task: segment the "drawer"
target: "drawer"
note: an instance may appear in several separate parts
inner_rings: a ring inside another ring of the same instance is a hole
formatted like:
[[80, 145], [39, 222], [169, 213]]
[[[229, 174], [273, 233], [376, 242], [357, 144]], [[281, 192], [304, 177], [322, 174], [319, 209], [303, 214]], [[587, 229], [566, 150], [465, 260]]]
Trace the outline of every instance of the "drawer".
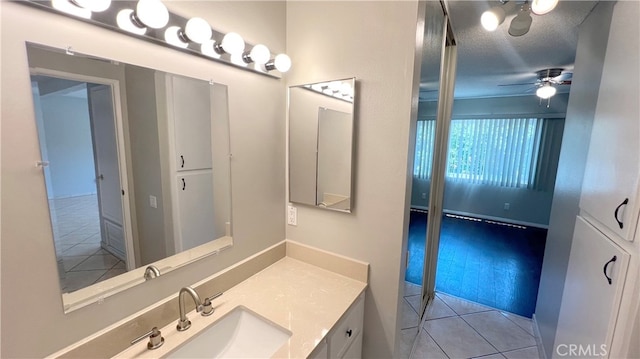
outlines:
[[342, 358], [346, 352], [350, 349], [350, 347], [361, 335], [363, 325], [364, 309], [364, 294], [359, 297], [351, 308], [334, 328], [334, 330], [329, 339], [329, 358]]

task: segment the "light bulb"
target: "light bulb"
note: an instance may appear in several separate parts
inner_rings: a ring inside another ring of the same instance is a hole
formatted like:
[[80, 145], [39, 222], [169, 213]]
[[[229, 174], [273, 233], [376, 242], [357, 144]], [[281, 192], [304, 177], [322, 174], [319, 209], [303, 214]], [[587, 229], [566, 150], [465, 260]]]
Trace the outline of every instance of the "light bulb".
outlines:
[[220, 54], [219, 53], [215, 51], [215, 47], [216, 43], [215, 41], [210, 39], [206, 41], [201, 44], [201, 52], [205, 55], [209, 57], [216, 58], [220, 58]]
[[139, 0], [137, 4], [136, 11], [136, 15], [140, 20], [143, 23], [147, 26], [156, 29], [160, 29], [167, 25], [169, 18], [169, 13], [165, 5], [159, 0]]
[[275, 57], [274, 61], [274, 65], [277, 70], [282, 73], [288, 72], [292, 65], [291, 60], [286, 54], [280, 54]]
[[185, 28], [185, 32], [188, 39], [196, 43], [201, 44], [210, 39], [212, 35], [212, 30], [210, 26], [207, 21], [199, 17], [194, 17], [187, 21]]
[[245, 47], [245, 43], [243, 39], [239, 34], [232, 32], [225, 34], [220, 45], [223, 51], [232, 55], [237, 54], [242, 54]]
[[322, 92], [327, 95], [331, 96], [333, 95], [333, 91], [329, 88], [325, 88]]
[[554, 9], [558, 3], [558, 0], [533, 0], [531, 4], [531, 9], [534, 14], [538, 15], [542, 15], [546, 14]]
[[321, 92], [322, 92], [323, 88], [324, 87], [320, 84], [313, 84], [312, 86], [311, 84], [311, 88], [316, 91]]
[[87, 19], [91, 19], [91, 11], [88, 9], [80, 7], [72, 3], [68, 0], [52, 0], [52, 5], [55, 9], [68, 14], [79, 17]]
[[180, 39], [179, 35], [180, 29], [180, 27], [176, 26], [171, 26], [165, 30], [164, 35], [165, 41], [173, 46], [175, 46], [181, 48], [185, 48], [189, 45], [188, 44]]
[[491, 9], [484, 12], [481, 17], [481, 23], [485, 30], [490, 31], [495, 31], [500, 24], [504, 21], [505, 15], [505, 11], [500, 7], [495, 7]]
[[102, 12], [108, 9], [111, 4], [111, 0], [72, 0], [72, 2], [81, 7], [89, 10], [93, 12]]
[[263, 65], [267, 63], [269, 61], [270, 57], [270, 52], [267, 46], [260, 44], [254, 46], [251, 50], [249, 54], [251, 61], [259, 65]]
[[145, 27], [139, 27], [134, 24], [131, 20], [131, 16], [134, 10], [128, 9], [124, 9], [119, 11], [117, 15], [116, 20], [118, 27], [126, 31], [139, 35], [145, 35], [147, 28]]
[[232, 54], [231, 56], [230, 54], [230, 59], [231, 63], [232, 63], [239, 66], [245, 67], [248, 65], [243, 59], [243, 55], [241, 54]]
[[537, 89], [536, 94], [536, 95], [542, 99], [548, 99], [556, 94], [556, 88], [547, 83], [541, 87]]

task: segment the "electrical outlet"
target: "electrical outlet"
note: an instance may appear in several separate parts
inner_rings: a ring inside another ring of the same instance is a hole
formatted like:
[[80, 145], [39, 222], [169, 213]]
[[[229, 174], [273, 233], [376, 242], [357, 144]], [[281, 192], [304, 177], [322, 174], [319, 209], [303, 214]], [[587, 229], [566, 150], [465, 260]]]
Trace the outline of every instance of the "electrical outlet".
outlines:
[[297, 226], [297, 208], [291, 205], [288, 205], [287, 223], [288, 225]]
[[504, 202], [504, 210], [509, 210], [510, 208], [510, 203], [506, 202], [505, 204]]
[[149, 197], [149, 201], [150, 207], [155, 208], [157, 208], [157, 198], [155, 196], [151, 195]]

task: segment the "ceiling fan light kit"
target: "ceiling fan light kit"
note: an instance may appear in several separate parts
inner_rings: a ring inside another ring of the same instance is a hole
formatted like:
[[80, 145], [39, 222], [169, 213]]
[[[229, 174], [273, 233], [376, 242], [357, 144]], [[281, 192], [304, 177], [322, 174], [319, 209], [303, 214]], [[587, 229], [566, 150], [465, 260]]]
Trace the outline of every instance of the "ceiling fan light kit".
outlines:
[[[522, 36], [529, 32], [532, 22], [531, 12], [537, 15], [543, 15], [548, 13], [556, 7], [558, 0], [530, 0], [526, 0], [521, 3], [520, 9], [517, 14], [512, 20], [509, 27], [508, 32], [511, 36], [516, 37]], [[484, 29], [491, 32], [496, 30], [504, 21], [507, 15], [509, 15], [516, 6], [516, 0], [500, 0], [501, 4], [486, 11], [481, 15], [481, 24]]]

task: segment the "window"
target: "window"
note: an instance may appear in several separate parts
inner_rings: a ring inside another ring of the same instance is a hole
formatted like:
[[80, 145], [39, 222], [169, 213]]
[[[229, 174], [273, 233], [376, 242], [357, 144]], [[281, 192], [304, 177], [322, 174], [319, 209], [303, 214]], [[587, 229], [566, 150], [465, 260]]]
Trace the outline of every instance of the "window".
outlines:
[[[539, 153], [540, 153], [543, 124], [546, 120], [535, 118], [516, 118], [512, 119], [455, 119], [451, 121], [446, 176], [448, 180], [507, 187], [534, 187]], [[414, 177], [421, 179], [429, 179], [431, 175], [435, 129], [435, 120], [420, 120], [418, 124], [414, 169]]]

